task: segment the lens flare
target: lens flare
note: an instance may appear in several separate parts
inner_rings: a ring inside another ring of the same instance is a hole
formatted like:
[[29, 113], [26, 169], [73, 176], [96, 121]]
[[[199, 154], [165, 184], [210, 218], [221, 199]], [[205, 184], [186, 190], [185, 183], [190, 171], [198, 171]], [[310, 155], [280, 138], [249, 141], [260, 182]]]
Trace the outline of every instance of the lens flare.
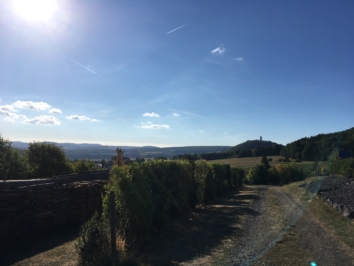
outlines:
[[53, 14], [57, 9], [56, 1], [52, 0], [13, 0], [13, 5], [16, 13], [21, 17], [28, 20], [37, 21], [46, 21], [50, 19]]

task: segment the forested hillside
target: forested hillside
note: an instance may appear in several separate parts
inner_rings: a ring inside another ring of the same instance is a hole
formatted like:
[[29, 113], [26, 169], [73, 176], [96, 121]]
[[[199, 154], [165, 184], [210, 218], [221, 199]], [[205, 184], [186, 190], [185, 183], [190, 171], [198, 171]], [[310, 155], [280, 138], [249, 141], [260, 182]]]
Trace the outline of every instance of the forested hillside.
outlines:
[[306, 137], [293, 142], [286, 145], [281, 151], [281, 156], [295, 158], [302, 160], [314, 161], [321, 160], [326, 160], [328, 155], [334, 148], [350, 150], [354, 150], [354, 128], [352, 128], [347, 130], [339, 132], [327, 134], [320, 134], [316, 136]]

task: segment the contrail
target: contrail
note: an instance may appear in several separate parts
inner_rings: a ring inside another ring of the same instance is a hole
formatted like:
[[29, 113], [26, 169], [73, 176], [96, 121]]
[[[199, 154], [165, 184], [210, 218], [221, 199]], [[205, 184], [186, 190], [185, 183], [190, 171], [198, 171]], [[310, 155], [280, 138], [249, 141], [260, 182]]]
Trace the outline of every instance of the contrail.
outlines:
[[[32, 37], [25, 34], [21, 31], [14, 27], [6, 23], [4, 24], [8, 26], [25, 37], [30, 39], [38, 44], [43, 46], [47, 48], [49, 47], [45, 45]], [[76, 64], [91, 72], [92, 73], [97, 75], [97, 73], [90, 69], [77, 62], [61, 53], [62, 52], [55, 51], [54, 49], [50, 48], [53, 52], [58, 54], [66, 58]]]
[[189, 23], [185, 24], [168, 32], [165, 34], [169, 34], [184, 27], [187, 25], [189, 25], [187, 24]]
[[97, 73], [90, 69], [77, 62], [70, 58], [62, 54], [62, 56], [63, 56], [74, 63], [80, 66], [93, 73], [97, 75]]

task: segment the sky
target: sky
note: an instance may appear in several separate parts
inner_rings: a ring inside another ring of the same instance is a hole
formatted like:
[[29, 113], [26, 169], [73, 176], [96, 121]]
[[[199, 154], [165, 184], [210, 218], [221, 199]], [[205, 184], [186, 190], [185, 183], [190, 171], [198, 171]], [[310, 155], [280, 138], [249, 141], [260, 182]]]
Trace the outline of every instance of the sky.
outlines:
[[108, 145], [159, 146], [234, 145], [261, 137], [284, 145], [303, 137], [345, 130], [353, 127], [354, 63], [354, 0], [335, 1], [281, 0], [276, 1], [200, 0], [44, 0], [1, 0], [0, 6], [0, 135], [12, 141], [46, 141], [84, 143], [98, 143]]

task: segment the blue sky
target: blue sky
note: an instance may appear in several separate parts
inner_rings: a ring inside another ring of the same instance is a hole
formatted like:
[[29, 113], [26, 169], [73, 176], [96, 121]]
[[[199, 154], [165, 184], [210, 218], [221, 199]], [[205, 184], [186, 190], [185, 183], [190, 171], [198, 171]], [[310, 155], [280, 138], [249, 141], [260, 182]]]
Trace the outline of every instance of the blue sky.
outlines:
[[[203, 0], [155, 1], [53, 0], [55, 7], [45, 19], [19, 12], [19, 5], [14, 5], [15, 0], [7, 0], [0, 3], [0, 131], [2, 136], [14, 141], [47, 141], [145, 146], [235, 145], [250, 139], [264, 139], [286, 144], [302, 137], [344, 130], [353, 127], [354, 68], [354, 1], [215, 1]], [[34, 9], [41, 10], [43, 4], [36, 5], [37, 0], [32, 0]]]

